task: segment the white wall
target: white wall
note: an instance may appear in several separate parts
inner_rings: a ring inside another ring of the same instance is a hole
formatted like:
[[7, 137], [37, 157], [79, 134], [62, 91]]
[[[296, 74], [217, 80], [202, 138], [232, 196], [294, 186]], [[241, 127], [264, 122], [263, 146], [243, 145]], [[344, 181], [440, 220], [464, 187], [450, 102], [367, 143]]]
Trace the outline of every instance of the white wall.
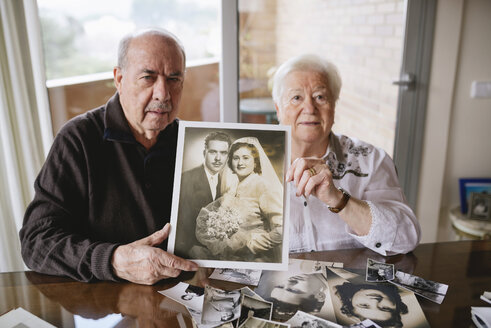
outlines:
[[473, 80], [491, 80], [491, 0], [438, 0], [432, 63], [423, 152], [423, 156], [416, 213], [420, 220], [423, 232], [422, 242], [433, 242], [437, 240], [438, 219], [444, 222], [448, 221], [447, 208], [459, 204], [458, 177], [491, 177], [491, 99], [470, 99], [470, 87]]

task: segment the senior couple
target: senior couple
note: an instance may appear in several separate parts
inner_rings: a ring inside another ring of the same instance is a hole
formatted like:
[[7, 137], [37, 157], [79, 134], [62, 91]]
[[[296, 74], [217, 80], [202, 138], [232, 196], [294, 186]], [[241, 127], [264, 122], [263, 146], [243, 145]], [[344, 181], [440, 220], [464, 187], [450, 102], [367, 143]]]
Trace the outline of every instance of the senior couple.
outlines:
[[[117, 66], [113, 69], [117, 92], [106, 104], [70, 120], [58, 133], [45, 163], [35, 182], [35, 196], [26, 211], [20, 236], [24, 261], [32, 269], [42, 273], [68, 276], [80, 281], [109, 280], [125, 280], [142, 284], [152, 284], [162, 279], [179, 275], [182, 270], [195, 271], [198, 267], [194, 262], [166, 252], [166, 240], [171, 228], [168, 223], [170, 218], [178, 125], [177, 117], [185, 73], [185, 52], [179, 40], [167, 31], [153, 29], [130, 34], [120, 42]], [[288, 60], [280, 66], [274, 77], [273, 96], [280, 124], [290, 125], [292, 130], [291, 164], [285, 180], [292, 185], [290, 197], [290, 252], [297, 252], [366, 247], [384, 255], [410, 252], [419, 243], [420, 227], [400, 188], [393, 162], [383, 150], [350, 137], [338, 135], [331, 131], [334, 122], [335, 108], [341, 89], [341, 79], [334, 65], [319, 56], [305, 55]]]

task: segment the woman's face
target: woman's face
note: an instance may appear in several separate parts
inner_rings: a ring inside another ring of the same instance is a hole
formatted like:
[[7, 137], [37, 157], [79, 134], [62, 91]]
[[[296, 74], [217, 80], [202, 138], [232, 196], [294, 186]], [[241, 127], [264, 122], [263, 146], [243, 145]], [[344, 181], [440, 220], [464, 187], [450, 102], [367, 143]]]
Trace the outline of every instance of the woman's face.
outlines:
[[232, 156], [232, 168], [239, 178], [244, 178], [251, 174], [254, 170], [255, 163], [254, 158], [250, 149], [246, 147], [241, 147], [234, 152]]
[[334, 102], [328, 86], [328, 81], [321, 73], [314, 71], [292, 71], [284, 79], [278, 106], [278, 113], [281, 123], [285, 125], [290, 125], [292, 129], [292, 137], [294, 141], [312, 143], [326, 140], [329, 134], [334, 121]]
[[364, 289], [359, 291], [354, 294], [352, 299], [353, 311], [355, 315], [368, 319], [380, 321], [385, 321], [391, 319], [393, 316], [393, 314], [396, 310], [396, 306], [385, 293], [375, 289]]

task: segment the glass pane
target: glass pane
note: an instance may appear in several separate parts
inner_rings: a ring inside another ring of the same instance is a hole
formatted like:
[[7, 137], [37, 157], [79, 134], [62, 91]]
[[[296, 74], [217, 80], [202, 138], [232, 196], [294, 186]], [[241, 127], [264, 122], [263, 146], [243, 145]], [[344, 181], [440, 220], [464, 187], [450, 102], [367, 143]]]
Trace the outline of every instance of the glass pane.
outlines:
[[336, 107], [336, 116], [333, 131], [364, 140], [382, 148], [392, 156], [394, 140], [397, 110], [398, 88], [390, 83], [399, 75], [402, 55], [404, 20], [404, 0], [393, 0], [377, 1], [369, 0], [347, 1], [321, 0], [273, 0], [269, 1], [255, 0], [239, 0], [239, 91], [241, 115], [241, 122], [274, 122], [276, 118], [270, 97], [271, 87], [269, 80], [276, 67], [291, 57], [306, 53], [313, 53], [324, 57], [334, 62], [339, 68], [343, 82], [340, 98]]
[[52, 113], [54, 133], [68, 119], [106, 102], [116, 91], [112, 81], [112, 72], [117, 60], [117, 46], [120, 39], [126, 34], [134, 30], [149, 27], [163, 27], [177, 35], [184, 45], [187, 58], [187, 72], [179, 117], [188, 120], [219, 120], [218, 64], [220, 55], [219, 12], [220, 0], [88, 0], [81, 2], [58, 0], [37, 0], [41, 24], [48, 90]]

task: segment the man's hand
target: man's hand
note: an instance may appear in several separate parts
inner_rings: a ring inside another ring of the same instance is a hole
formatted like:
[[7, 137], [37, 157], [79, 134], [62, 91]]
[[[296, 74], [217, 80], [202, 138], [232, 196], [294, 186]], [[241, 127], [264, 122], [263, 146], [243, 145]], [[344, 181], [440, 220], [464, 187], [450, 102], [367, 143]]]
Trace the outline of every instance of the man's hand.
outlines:
[[166, 278], [179, 276], [181, 270], [190, 271], [196, 271], [198, 268], [197, 264], [168, 253], [154, 246], [161, 244], [168, 236], [170, 231], [170, 225], [168, 222], [162, 229], [144, 238], [131, 243], [117, 247], [114, 252], [111, 261], [114, 272], [118, 277], [136, 283], [150, 285]]

